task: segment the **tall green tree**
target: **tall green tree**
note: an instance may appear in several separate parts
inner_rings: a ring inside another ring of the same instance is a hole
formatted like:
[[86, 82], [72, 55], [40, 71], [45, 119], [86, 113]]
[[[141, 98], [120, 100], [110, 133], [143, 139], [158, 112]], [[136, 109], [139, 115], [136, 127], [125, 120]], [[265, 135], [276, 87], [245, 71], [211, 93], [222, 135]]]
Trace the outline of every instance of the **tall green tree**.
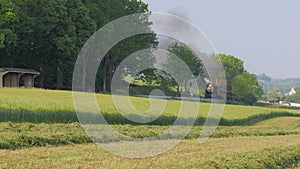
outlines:
[[178, 76], [179, 78], [182, 83], [183, 84], [178, 84], [179, 90], [182, 91], [188, 92], [187, 89], [190, 84], [188, 84], [189, 80], [194, 78], [198, 76], [203, 76], [203, 67], [202, 62], [195, 54], [195, 53], [184, 44], [180, 43], [172, 43], [168, 49], [171, 55], [175, 55], [176, 56], [183, 61], [190, 70], [192, 73], [192, 77], [185, 73], [189, 73], [187, 72], [182, 72], [184, 71], [179, 72], [178, 70], [184, 70], [186, 66], [181, 63], [183, 62], [178, 62], [178, 60], [173, 57], [169, 57], [166, 64], [164, 66], [172, 73], [176, 74], [177, 78]]
[[267, 93], [267, 99], [270, 101], [274, 100], [278, 101], [282, 101], [284, 99], [284, 95], [280, 89], [276, 88], [271, 91]]
[[263, 91], [262, 87], [259, 85], [257, 76], [253, 74], [251, 74], [246, 70], [245, 70], [243, 61], [231, 55], [219, 54], [219, 57], [223, 65], [225, 73], [227, 84], [228, 90], [232, 91], [238, 98], [241, 101], [248, 104], [252, 104], [256, 103], [259, 98], [261, 98]]
[[0, 62], [0, 66], [7, 65], [11, 66], [12, 67], [14, 66], [15, 50], [17, 43], [18, 37], [15, 32], [14, 23], [17, 22], [18, 18], [16, 11], [15, 5], [9, 0], [0, 0], [0, 55], [1, 53]]
[[[56, 43], [61, 54], [60, 55], [57, 60], [57, 79], [56, 88], [62, 88], [64, 81], [69, 87], [71, 84], [72, 74], [75, 61], [81, 49], [85, 43], [96, 30], [96, 23], [89, 15], [90, 11], [81, 0], [75, 0], [71, 1], [67, 1], [66, 5], [67, 11], [67, 15], [65, 23], [61, 29], [62, 36], [58, 36]], [[62, 78], [65, 76], [67, 78]]]
[[232, 85], [231, 83], [232, 89], [232, 91], [238, 96], [239, 100], [243, 102], [251, 105], [257, 102], [258, 99], [261, 98], [261, 97], [263, 93], [262, 87], [259, 86], [257, 78], [255, 75], [251, 74], [246, 71], [245, 70], [242, 74], [235, 76], [232, 80]]
[[[155, 33], [154, 32], [151, 34], [146, 34], [138, 35], [125, 39], [120, 42], [109, 51], [106, 56], [103, 60], [97, 77], [98, 77], [97, 81], [101, 81], [102, 86], [101, 90], [104, 92], [109, 92], [111, 89], [111, 84], [113, 75], [115, 70], [118, 66], [126, 57], [135, 52], [141, 50], [157, 46], [157, 42]], [[107, 12], [105, 17], [97, 21], [97, 27], [104, 25], [98, 25], [105, 21], [111, 21], [120, 18], [120, 17], [136, 13], [149, 13], [148, 5], [138, 0], [112, 0], [110, 1], [106, 1], [102, 3], [99, 1], [93, 1], [89, 3], [94, 3], [101, 8], [106, 5], [107, 9]], [[143, 17], [139, 18], [139, 22], [143, 23], [143, 25], [147, 25], [148, 32], [151, 31], [151, 24], [148, 20], [148, 14]], [[99, 16], [104, 13], [98, 13]], [[96, 15], [91, 16], [95, 17]]]
[[223, 65], [223, 66], [225, 73], [227, 84], [227, 85], [230, 91], [232, 88], [232, 81], [235, 76], [240, 75], [245, 71], [244, 66], [244, 62], [241, 60], [235, 57], [230, 55], [220, 54], [219, 53], [219, 57]]
[[[49, 0], [0, 0], [0, 5], [1, 9], [0, 14], [0, 66], [6, 66], [38, 69], [41, 73], [40, 78], [40, 87], [49, 88], [71, 88], [72, 76], [73, 70], [77, 56], [88, 39], [95, 31], [114, 19], [130, 14], [148, 11], [148, 5], [138, 0], [63, 0], [47, 1]], [[107, 55], [104, 60], [102, 68], [97, 79], [103, 86], [110, 86], [111, 81], [114, 71], [120, 62], [131, 53], [154, 45], [156, 40], [155, 33], [147, 35], [141, 35], [126, 39], [115, 46]], [[142, 22], [148, 23], [150, 28], [151, 23], [147, 19], [147, 14], [144, 18], [140, 18]]]

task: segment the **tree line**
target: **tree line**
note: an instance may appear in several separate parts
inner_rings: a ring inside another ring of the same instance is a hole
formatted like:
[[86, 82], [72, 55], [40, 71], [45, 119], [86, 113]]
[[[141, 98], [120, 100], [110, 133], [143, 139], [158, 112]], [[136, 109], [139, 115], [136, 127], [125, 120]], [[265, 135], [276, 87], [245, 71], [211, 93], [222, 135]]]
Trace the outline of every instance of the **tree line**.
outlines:
[[[147, 4], [137, 0], [54, 0], [40, 0], [36, 1], [32, 0], [0, 0], [0, 67], [15, 67], [36, 69], [41, 72], [38, 82], [38, 87], [52, 89], [71, 89], [72, 85], [72, 74], [77, 57], [84, 44], [95, 32], [106, 24], [116, 19], [130, 14], [150, 12]], [[117, 66], [121, 63], [124, 58], [137, 51], [149, 48], [154, 48], [158, 45], [158, 41], [155, 32], [151, 34], [143, 34], [128, 38], [115, 45], [106, 55], [102, 61], [96, 77], [96, 89], [106, 93], [110, 91], [112, 78]], [[258, 81], [256, 76], [246, 71], [241, 60], [229, 55], [219, 54], [220, 59], [223, 64], [228, 85], [228, 90], [233, 91], [237, 96], [238, 100], [251, 104], [255, 103], [259, 99], [262, 94], [262, 88], [258, 85]], [[150, 69], [142, 72], [134, 78], [139, 78], [145, 85], [152, 86], [163, 86], [167, 88], [172, 92], [189, 91], [188, 77], [184, 74], [178, 75], [182, 79], [182, 84], [179, 84], [166, 73], [158, 70]], [[205, 68], [201, 61], [197, 59], [193, 52], [185, 44], [174, 43], [169, 46], [168, 50], [176, 55], [188, 65], [194, 76], [205, 77], [204, 71]], [[169, 65], [176, 65], [173, 60], [168, 60]], [[141, 18], [141, 22], [148, 22], [147, 18]], [[180, 65], [176, 68], [181, 69]], [[148, 23], [150, 29], [151, 23]], [[150, 62], [154, 64], [155, 60]]]
[[[16, 67], [36, 69], [41, 72], [38, 87], [53, 89], [71, 89], [72, 81], [72, 74], [77, 57], [81, 49], [87, 40], [100, 28], [111, 21], [124, 16], [135, 13], [143, 13], [148, 12], [148, 5], [138, 0], [54, 0], [40, 0], [36, 1], [32, 0], [0, 0], [0, 66], [5, 67]], [[110, 50], [103, 60], [97, 74], [97, 85], [99, 89], [105, 92], [109, 90], [113, 72], [118, 64], [129, 54], [135, 51], [157, 45], [155, 34], [139, 35], [126, 39], [119, 43]]]
[[[183, 43], [179, 43], [175, 42], [170, 45], [167, 50], [181, 59], [188, 66], [191, 71], [192, 75], [185, 74], [185, 72], [181, 71], [180, 74], [176, 75], [180, 80], [179, 84], [169, 75], [162, 72], [148, 72], [145, 77], [140, 79], [138, 76], [137, 80], [144, 80], [143, 82], [148, 86], [163, 86], [164, 89], [171, 90], [173, 89], [173, 95], [179, 95], [179, 93], [183, 93], [187, 96], [190, 95], [186, 93], [193, 93], [193, 92], [189, 85], [189, 79], [196, 78], [198, 84], [198, 88], [202, 90], [205, 85], [204, 78], [209, 78], [206, 73], [205, 66], [203, 63], [189, 47]], [[217, 56], [220, 60], [223, 66], [226, 80], [227, 84], [227, 93], [231, 92], [236, 96], [233, 98], [228, 95], [228, 99], [233, 99], [238, 102], [251, 105], [254, 104], [262, 97], [263, 91], [262, 87], [259, 84], [258, 79], [256, 75], [250, 73], [245, 69], [243, 61], [233, 56], [224, 54], [212, 54]], [[171, 57], [170, 56], [164, 66], [168, 69], [169, 73], [174, 74], [179, 72], [177, 70], [185, 70], [181, 63], [177, 60]], [[198, 95], [203, 95], [201, 91]]]

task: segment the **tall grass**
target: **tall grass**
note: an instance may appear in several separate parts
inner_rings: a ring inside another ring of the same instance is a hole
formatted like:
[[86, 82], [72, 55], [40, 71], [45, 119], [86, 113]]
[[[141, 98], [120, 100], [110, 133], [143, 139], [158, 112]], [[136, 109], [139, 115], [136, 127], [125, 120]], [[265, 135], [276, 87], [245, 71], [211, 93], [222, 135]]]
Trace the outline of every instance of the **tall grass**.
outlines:
[[[65, 112], [61, 111], [55, 112], [44, 111], [38, 112], [39, 111], [17, 110], [12, 110], [4, 109], [0, 108], [0, 122], [6, 122], [25, 123], [23, 122], [32, 123], [49, 123], [47, 124], [56, 123], [70, 123], [79, 122], [76, 113], [72, 112]], [[261, 121], [272, 118], [281, 117], [300, 117], [300, 114], [293, 113], [287, 112], [270, 112], [266, 114], [258, 114], [242, 119], [227, 119], [223, 117], [220, 119], [219, 126], [247, 126], [252, 125]], [[188, 125], [192, 124], [196, 126], [202, 126], [208, 118], [202, 117], [197, 117], [196, 119], [188, 118], [178, 118], [175, 116], [161, 116], [153, 121], [145, 124], [149, 125], [153, 125], [168, 126], [173, 125], [176, 120], [178, 125]], [[123, 125], [127, 124], [136, 125], [144, 125], [143, 123], [139, 123], [129, 120], [125, 117], [120, 114], [103, 113], [105, 119], [108, 124], [119, 124]], [[95, 114], [87, 114], [84, 116], [89, 116], [89, 119], [94, 119], [94, 121], [89, 121], [88, 124], [107, 124], [97, 121], [99, 115]], [[145, 120], [146, 118], [142, 116], [135, 115], [135, 119], [141, 118], [141, 119]], [[147, 117], [152, 119], [156, 117]], [[218, 119], [212, 119], [213, 120], [218, 121]]]

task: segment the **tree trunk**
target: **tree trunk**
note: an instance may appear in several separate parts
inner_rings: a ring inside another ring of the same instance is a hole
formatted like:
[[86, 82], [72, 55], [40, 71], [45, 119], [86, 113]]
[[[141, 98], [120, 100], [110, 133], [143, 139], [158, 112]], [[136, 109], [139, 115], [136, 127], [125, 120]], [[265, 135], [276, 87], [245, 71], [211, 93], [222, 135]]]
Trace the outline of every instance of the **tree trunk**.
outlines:
[[86, 69], [87, 65], [86, 60], [83, 60], [83, 66], [82, 70], [83, 68], [82, 72], [83, 70], [82, 75], [83, 75], [82, 78], [82, 82], [80, 86], [82, 88], [79, 90], [84, 91], [86, 91], [86, 73], [87, 73]]
[[57, 67], [57, 72], [58, 70], [57, 74], [56, 89], [62, 89], [63, 83], [63, 73], [60, 67]]
[[184, 92], [187, 92], [187, 81], [188, 83], [187, 79], [184, 83]]
[[39, 86], [40, 88], [44, 88], [44, 64], [41, 64], [40, 67], [40, 79]]
[[106, 93], [106, 85], [107, 81], [106, 83], [107, 75], [107, 58], [104, 58], [104, 68], [103, 83], [103, 93]]
[[111, 93], [112, 80], [113, 74], [113, 60], [114, 60], [112, 52], [109, 52], [109, 89]]
[[183, 84], [181, 83], [179, 84], [180, 88], [180, 91], [182, 94], [183, 90]]

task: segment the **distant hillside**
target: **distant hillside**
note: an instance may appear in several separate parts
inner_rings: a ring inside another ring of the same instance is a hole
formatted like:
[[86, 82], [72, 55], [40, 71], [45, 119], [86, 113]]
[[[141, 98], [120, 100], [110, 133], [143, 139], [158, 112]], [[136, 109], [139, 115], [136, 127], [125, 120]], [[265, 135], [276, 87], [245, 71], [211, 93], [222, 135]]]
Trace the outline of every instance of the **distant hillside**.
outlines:
[[259, 80], [259, 84], [263, 87], [265, 93], [266, 93], [276, 88], [279, 88], [283, 93], [287, 93], [292, 89], [290, 88], [295, 88], [296, 90], [300, 89], [300, 78], [294, 78], [278, 79], [272, 78], [264, 74], [257, 76]]

